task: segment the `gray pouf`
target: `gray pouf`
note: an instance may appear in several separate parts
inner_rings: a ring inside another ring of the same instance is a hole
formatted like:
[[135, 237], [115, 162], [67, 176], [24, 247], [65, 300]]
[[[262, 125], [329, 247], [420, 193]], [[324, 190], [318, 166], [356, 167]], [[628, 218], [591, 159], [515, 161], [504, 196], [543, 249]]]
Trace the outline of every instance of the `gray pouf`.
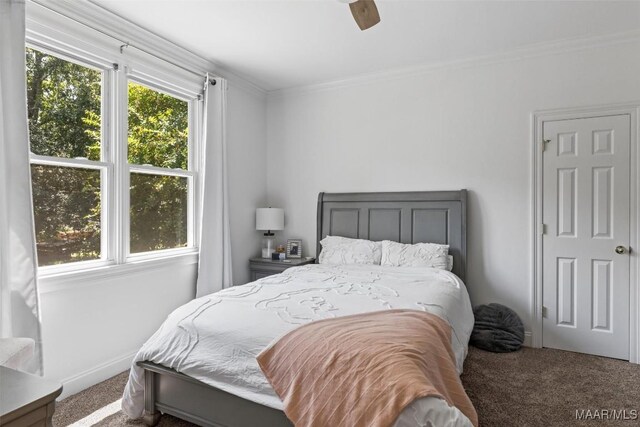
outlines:
[[474, 308], [475, 323], [470, 340], [470, 344], [487, 351], [496, 352], [510, 352], [518, 350], [524, 341], [524, 327], [520, 318], [514, 311], [507, 307], [496, 303], [492, 303], [487, 305], [479, 305]]

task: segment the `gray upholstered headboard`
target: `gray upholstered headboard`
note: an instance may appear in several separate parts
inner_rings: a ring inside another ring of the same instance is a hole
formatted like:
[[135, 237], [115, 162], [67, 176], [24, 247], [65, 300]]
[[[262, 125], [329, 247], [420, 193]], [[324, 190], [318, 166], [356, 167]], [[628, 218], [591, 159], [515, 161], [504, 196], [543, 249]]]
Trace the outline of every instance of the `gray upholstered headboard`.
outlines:
[[327, 235], [332, 235], [377, 241], [390, 240], [405, 243], [418, 243], [422, 242], [446, 244], [450, 244], [450, 253], [454, 258], [453, 272], [464, 281], [466, 274], [466, 208], [467, 190], [453, 191], [403, 192], [363, 193], [320, 193], [318, 200], [317, 227], [317, 254], [320, 254], [321, 246], [319, 242]]

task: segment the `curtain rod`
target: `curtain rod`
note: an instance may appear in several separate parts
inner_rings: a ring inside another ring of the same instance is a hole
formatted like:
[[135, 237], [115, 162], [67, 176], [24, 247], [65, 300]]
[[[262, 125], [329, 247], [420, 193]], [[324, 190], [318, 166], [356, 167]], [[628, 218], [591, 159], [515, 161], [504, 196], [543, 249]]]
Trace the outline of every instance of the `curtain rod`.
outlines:
[[121, 40], [100, 30], [90, 27], [91, 28], [104, 34], [110, 37], [119, 42], [124, 43], [120, 47], [120, 53], [123, 54], [125, 49], [131, 47], [153, 57], [170, 64], [185, 71], [198, 76], [201, 76], [202, 74], [186, 68], [173, 62], [159, 56], [146, 50], [141, 48], [134, 45], [129, 42], [124, 42]]
[[[37, 3], [53, 12], [63, 16], [66, 18], [78, 23], [83, 26], [106, 36], [118, 42], [123, 43], [120, 47], [120, 53], [123, 54], [126, 47], [132, 47], [146, 54], [172, 65], [194, 75], [201, 76], [203, 72], [196, 72], [192, 70], [161, 57], [153, 53], [134, 45], [129, 42], [124, 41], [113, 35], [80, 20], [74, 18], [57, 10], [53, 9], [48, 5], [36, 2]], [[150, 33], [157, 37], [159, 37], [154, 33]], [[132, 22], [131, 25], [136, 26]], [[206, 76], [208, 72], [204, 72]]]

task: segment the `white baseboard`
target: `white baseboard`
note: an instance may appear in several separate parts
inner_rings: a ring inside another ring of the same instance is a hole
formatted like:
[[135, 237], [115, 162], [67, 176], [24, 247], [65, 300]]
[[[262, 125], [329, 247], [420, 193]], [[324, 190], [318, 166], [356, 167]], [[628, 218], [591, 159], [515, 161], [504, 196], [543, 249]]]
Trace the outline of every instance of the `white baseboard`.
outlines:
[[532, 332], [530, 331], [525, 331], [525, 336], [523, 346], [528, 347], [532, 347]]
[[134, 352], [112, 359], [97, 366], [62, 380], [63, 390], [58, 400], [60, 400], [77, 393], [89, 387], [114, 376], [130, 368], [133, 358], [137, 352]]

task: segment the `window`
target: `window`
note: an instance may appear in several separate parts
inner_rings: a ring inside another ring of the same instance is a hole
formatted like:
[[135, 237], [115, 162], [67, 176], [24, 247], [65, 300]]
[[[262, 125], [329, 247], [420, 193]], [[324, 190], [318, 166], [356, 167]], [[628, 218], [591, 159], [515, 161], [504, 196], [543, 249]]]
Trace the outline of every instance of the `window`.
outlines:
[[[159, 257], [194, 251], [195, 172], [190, 131], [193, 109], [197, 102], [194, 98], [167, 90], [147, 78], [143, 81], [107, 66], [98, 66], [51, 52], [47, 53], [35, 48], [26, 48], [28, 113], [31, 147], [32, 187], [39, 267], [69, 269], [86, 268], [97, 265], [126, 263], [130, 259]], [[118, 120], [119, 111], [127, 111], [126, 120]]]
[[130, 173], [130, 231], [131, 253], [135, 253], [182, 247], [188, 246], [188, 191], [190, 175], [187, 171], [188, 167], [188, 103], [184, 101], [133, 82], [128, 83], [128, 158]]
[[102, 250], [102, 196], [101, 187], [107, 167], [102, 161], [101, 133], [102, 71], [79, 65], [30, 48], [26, 50], [28, 117], [32, 155], [32, 185], [38, 258], [40, 267], [77, 261], [101, 259], [105, 256]]

